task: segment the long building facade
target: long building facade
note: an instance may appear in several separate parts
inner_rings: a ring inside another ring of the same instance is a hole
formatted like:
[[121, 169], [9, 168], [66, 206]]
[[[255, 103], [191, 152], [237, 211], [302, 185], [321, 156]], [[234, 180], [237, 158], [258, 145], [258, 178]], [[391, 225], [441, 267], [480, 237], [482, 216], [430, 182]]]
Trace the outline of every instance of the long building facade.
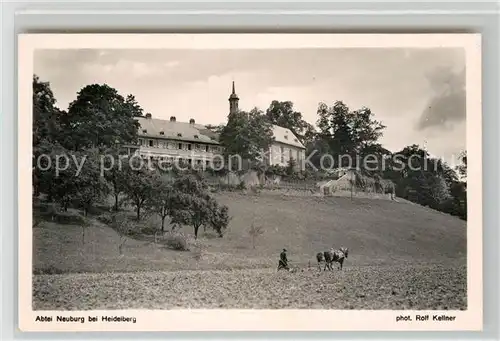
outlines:
[[[202, 165], [209, 166], [221, 164], [223, 148], [219, 142], [218, 135], [203, 125], [197, 124], [193, 118], [188, 122], [178, 122], [174, 116], [168, 120], [153, 118], [151, 114], [146, 114], [146, 116], [138, 118], [140, 126], [138, 133], [138, 146], [127, 146], [129, 154], [133, 153], [147, 159], [169, 163], [182, 162], [192, 165]], [[273, 125], [274, 143], [265, 154], [265, 162], [269, 165], [275, 165], [286, 166], [292, 157], [299, 165], [305, 156], [305, 147], [289, 129]], [[233, 113], [238, 111], [239, 97], [236, 95], [234, 81], [229, 99], [229, 112]]]

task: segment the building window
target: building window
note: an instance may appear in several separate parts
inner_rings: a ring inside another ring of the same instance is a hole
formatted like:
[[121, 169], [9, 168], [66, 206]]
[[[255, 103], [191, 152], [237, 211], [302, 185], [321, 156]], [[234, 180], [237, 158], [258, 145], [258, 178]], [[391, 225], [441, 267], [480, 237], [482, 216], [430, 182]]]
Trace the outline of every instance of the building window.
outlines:
[[179, 143], [178, 145], [178, 149], [182, 149], [182, 143]]
[[188, 150], [192, 150], [192, 145], [190, 144], [186, 145], [188, 146]]
[[154, 146], [154, 141], [153, 140], [149, 140], [149, 146], [152, 147]]
[[148, 132], [146, 131], [148, 130], [144, 129], [141, 131], [145, 134]]
[[286, 135], [283, 137], [288, 140], [288, 136]]
[[205, 147], [206, 152], [209, 152], [209, 146], [208, 145], [206, 146]]
[[196, 144], [195, 147], [196, 150], [199, 150], [200, 149], [200, 145], [198, 144]]
[[182, 137], [182, 134], [180, 133], [177, 134], [178, 137]]
[[208, 159], [206, 162], [206, 163], [207, 168], [210, 164], [210, 162]]
[[160, 135], [164, 135], [164, 132], [162, 131], [160, 131]]
[[281, 163], [284, 163], [284, 149], [282, 145], [280, 148], [281, 159]]
[[194, 138], [197, 139], [199, 138], [198, 135], [194, 135]]

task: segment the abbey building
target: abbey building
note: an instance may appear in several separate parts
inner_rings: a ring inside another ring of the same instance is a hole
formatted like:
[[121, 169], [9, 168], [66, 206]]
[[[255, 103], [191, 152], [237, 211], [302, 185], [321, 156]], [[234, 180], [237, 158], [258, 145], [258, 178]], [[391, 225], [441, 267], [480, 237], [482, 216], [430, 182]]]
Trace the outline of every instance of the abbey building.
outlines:
[[[140, 124], [138, 135], [138, 146], [126, 146], [129, 153], [134, 153], [146, 158], [171, 162], [182, 161], [192, 165], [199, 165], [204, 163], [208, 166], [212, 162], [216, 163], [222, 160], [220, 156], [223, 150], [218, 140], [218, 135], [203, 125], [197, 124], [193, 118], [188, 122], [178, 122], [175, 116], [171, 116], [169, 120], [153, 118], [150, 113], [144, 117], [137, 118]], [[274, 143], [265, 154], [267, 165], [279, 165], [286, 166], [291, 158], [298, 162], [304, 159], [305, 147], [289, 129], [273, 125]], [[232, 87], [232, 92], [229, 97], [229, 113], [238, 112], [239, 98], [235, 91], [234, 81]]]

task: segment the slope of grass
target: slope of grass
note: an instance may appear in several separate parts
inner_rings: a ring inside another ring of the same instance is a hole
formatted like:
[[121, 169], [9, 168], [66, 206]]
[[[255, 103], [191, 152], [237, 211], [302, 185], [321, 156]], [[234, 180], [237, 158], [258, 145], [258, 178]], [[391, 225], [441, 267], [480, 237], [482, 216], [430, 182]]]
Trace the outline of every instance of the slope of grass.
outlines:
[[[62, 225], [48, 222], [33, 230], [33, 256], [35, 270], [40, 271], [54, 267], [59, 272], [111, 272], [188, 270], [205, 269], [272, 268], [277, 267], [277, 259], [282, 248], [288, 248], [291, 266], [315, 266], [315, 252], [343, 246], [349, 247], [350, 253], [344, 266], [397, 265], [409, 265], [438, 263], [445, 264], [465, 264], [466, 248], [466, 223], [460, 219], [416, 205], [380, 200], [339, 198], [291, 197], [281, 197], [269, 195], [251, 196], [234, 193], [220, 193], [215, 196], [222, 203], [228, 205], [230, 214], [233, 218], [223, 239], [200, 236], [198, 247], [190, 252], [173, 251], [149, 242], [130, 239], [125, 245], [123, 256], [118, 253], [119, 236], [110, 228], [97, 222], [86, 231], [85, 243], [82, 242], [80, 226]], [[256, 249], [252, 248], [251, 236], [247, 233], [252, 221], [257, 225], [262, 225], [265, 232], [256, 242]], [[192, 234], [192, 228], [185, 226], [182, 231]]]

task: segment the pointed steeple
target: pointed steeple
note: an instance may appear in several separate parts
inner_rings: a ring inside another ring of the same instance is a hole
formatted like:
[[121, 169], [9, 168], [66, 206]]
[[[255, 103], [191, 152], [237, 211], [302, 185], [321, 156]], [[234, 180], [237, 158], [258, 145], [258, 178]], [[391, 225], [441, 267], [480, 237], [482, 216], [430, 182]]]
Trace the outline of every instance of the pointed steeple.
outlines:
[[232, 92], [230, 96], [229, 95], [230, 110], [230, 114], [238, 112], [238, 105], [239, 99], [235, 91], [235, 83], [233, 80], [232, 85]]

